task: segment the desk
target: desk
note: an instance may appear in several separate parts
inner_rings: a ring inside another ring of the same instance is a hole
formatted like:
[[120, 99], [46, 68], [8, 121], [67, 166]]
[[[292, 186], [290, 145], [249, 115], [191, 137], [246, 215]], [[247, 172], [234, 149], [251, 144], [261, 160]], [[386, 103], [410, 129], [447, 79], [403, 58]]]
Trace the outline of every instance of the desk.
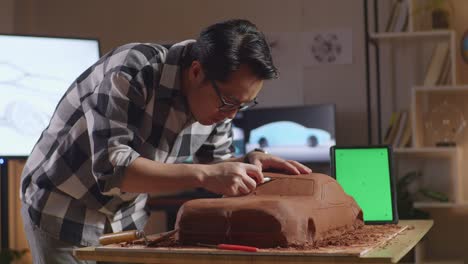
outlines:
[[133, 252], [105, 251], [98, 251], [93, 247], [88, 247], [74, 250], [74, 255], [81, 260], [88, 260], [139, 263], [191, 264], [236, 263], [242, 264], [251, 263], [263, 264], [268, 263], [298, 264], [307, 263], [396, 263], [412, 249], [423, 237], [433, 225], [433, 220], [403, 220], [398, 224], [411, 226], [408, 230], [398, 235], [386, 244], [376, 248], [365, 255], [360, 257], [352, 256], [315, 256], [298, 253], [282, 254], [276, 254], [259, 252], [253, 253], [235, 251], [231, 252], [211, 250], [196, 252], [166, 252], [162, 251], [154, 252], [147, 252], [137, 251]]

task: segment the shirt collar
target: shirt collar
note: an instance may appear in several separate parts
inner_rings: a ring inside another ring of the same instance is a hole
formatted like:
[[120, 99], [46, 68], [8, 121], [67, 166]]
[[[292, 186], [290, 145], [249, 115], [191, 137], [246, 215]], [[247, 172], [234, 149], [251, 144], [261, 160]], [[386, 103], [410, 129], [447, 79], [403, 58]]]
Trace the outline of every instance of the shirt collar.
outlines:
[[157, 90], [159, 100], [171, 100], [172, 107], [176, 107], [180, 111], [185, 113], [186, 125], [196, 122], [194, 117], [190, 110], [186, 97], [182, 94], [181, 90], [182, 60], [187, 52], [189, 51], [189, 46], [193, 44], [196, 40], [186, 40], [175, 44], [170, 47], [167, 54], [163, 60], [163, 64], [161, 72], [161, 77], [158, 85], [165, 88]]
[[165, 87], [164, 91], [160, 91], [163, 92], [157, 96], [160, 98], [171, 98], [175, 96], [181, 95], [181, 80], [182, 68], [181, 66], [182, 60], [186, 53], [189, 49], [188, 47], [196, 41], [194, 40], [186, 40], [175, 44], [170, 47], [166, 56], [163, 63], [160, 81], [159, 85]]

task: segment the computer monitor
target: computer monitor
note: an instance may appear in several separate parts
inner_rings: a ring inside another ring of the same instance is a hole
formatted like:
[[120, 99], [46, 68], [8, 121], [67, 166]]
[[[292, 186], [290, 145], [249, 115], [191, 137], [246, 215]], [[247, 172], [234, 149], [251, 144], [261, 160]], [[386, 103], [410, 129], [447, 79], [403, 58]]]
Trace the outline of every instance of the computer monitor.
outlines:
[[243, 117], [245, 112], [238, 112], [235, 117], [232, 121], [233, 144], [235, 152], [234, 155], [236, 157], [240, 157], [246, 154], [245, 147], [246, 140], [245, 137], [246, 137], [244, 123], [245, 122]]
[[0, 157], [27, 157], [40, 136], [41, 132], [46, 128], [58, 102], [68, 88], [77, 77], [90, 66], [99, 59], [100, 53], [98, 40], [91, 39], [34, 36], [13, 35], [0, 35], [0, 49], [3, 51], [0, 60]]
[[[287, 107], [261, 108], [254, 109], [243, 112], [233, 120], [234, 125], [237, 131], [234, 130], [234, 145], [237, 145], [240, 153], [248, 152], [256, 148], [263, 148], [269, 153], [290, 160], [294, 160], [305, 163], [326, 163], [330, 162], [329, 148], [336, 144], [335, 133], [335, 105], [331, 104], [321, 104], [319, 105], [293, 106]], [[242, 148], [242, 140], [244, 143], [244, 148]]]

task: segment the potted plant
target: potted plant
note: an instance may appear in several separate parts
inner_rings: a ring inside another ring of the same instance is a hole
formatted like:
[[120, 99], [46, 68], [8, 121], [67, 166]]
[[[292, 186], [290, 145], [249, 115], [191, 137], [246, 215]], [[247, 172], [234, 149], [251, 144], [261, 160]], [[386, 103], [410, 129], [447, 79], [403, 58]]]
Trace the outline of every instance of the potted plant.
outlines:
[[445, 193], [440, 192], [432, 190], [419, 186], [418, 181], [422, 176], [422, 172], [418, 170], [414, 171], [411, 171], [407, 173], [397, 181], [396, 187], [397, 189], [397, 207], [399, 218], [404, 219], [427, 219], [431, 217], [427, 212], [414, 208], [415, 197], [419, 196], [432, 201], [443, 202], [448, 202], [449, 199]]
[[0, 254], [0, 263], [4, 264], [8, 264], [15, 263], [13, 262], [20, 259], [29, 251], [26, 249], [21, 250], [5, 249], [1, 249]]
[[429, 215], [425, 212], [417, 209], [413, 206], [414, 201], [413, 194], [410, 190], [410, 185], [417, 179], [421, 177], [422, 173], [419, 171], [411, 171], [403, 176], [402, 178], [398, 180], [396, 185], [397, 193], [397, 208], [398, 214], [400, 219], [428, 219]]

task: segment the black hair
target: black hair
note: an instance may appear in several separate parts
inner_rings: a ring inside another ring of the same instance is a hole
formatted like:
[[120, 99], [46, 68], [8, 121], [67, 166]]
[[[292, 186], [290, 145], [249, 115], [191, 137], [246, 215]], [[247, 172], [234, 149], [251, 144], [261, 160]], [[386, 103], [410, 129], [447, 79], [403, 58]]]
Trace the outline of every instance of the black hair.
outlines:
[[210, 80], [225, 81], [229, 78], [230, 73], [239, 69], [242, 64], [248, 65], [253, 72], [259, 79], [266, 80], [278, 78], [278, 71], [274, 65], [272, 60], [270, 48], [263, 33], [259, 31], [255, 25], [248, 20], [238, 19], [233, 19], [214, 24], [201, 31], [199, 36], [193, 45], [191, 51], [192, 60], [198, 60], [203, 67], [206, 78]]

